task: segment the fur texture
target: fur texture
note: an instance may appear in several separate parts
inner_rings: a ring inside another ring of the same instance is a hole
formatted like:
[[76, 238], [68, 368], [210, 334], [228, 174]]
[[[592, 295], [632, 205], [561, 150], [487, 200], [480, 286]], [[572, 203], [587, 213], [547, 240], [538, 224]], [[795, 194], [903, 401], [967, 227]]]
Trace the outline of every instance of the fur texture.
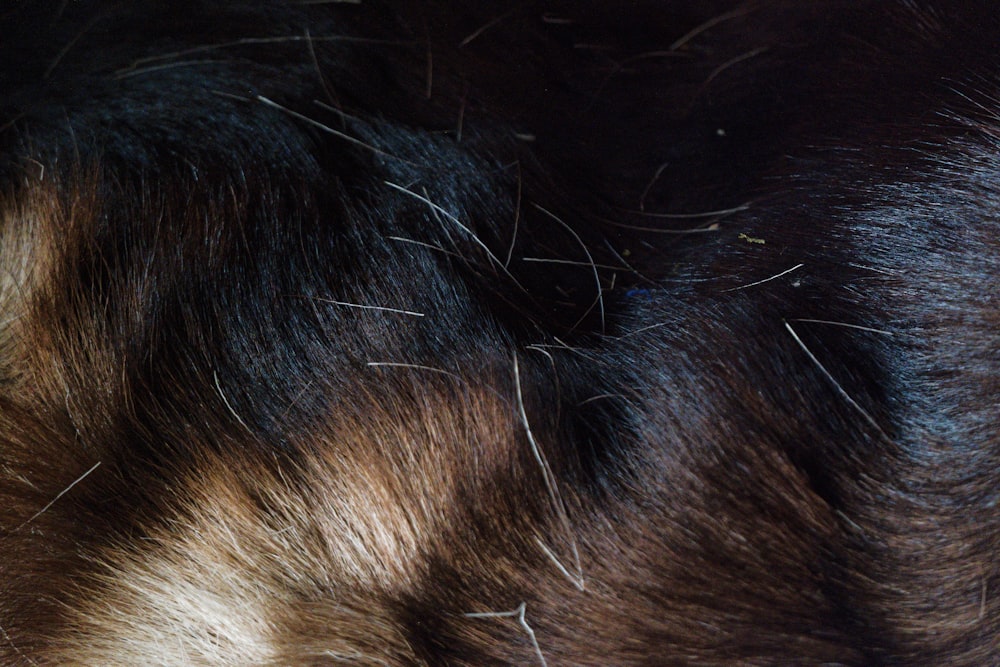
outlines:
[[802, 665], [982, 665], [1000, 662], [1000, 432], [996, 411], [1000, 394], [1000, 135], [998, 89], [1000, 21], [992, 4], [954, 0], [630, 2], [362, 2], [42, 0], [0, 7], [0, 649], [4, 665]]

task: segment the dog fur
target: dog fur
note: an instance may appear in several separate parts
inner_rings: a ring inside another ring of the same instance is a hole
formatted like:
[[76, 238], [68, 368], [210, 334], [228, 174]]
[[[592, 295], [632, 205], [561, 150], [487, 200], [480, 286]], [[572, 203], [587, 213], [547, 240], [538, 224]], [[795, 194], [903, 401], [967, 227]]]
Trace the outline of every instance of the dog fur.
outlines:
[[985, 665], [1000, 662], [1000, 433], [997, 416], [1000, 387], [1000, 131], [998, 94], [1000, 19], [989, 2], [820, 0], [387, 2], [39, 0], [0, 7], [0, 663], [7, 665]]

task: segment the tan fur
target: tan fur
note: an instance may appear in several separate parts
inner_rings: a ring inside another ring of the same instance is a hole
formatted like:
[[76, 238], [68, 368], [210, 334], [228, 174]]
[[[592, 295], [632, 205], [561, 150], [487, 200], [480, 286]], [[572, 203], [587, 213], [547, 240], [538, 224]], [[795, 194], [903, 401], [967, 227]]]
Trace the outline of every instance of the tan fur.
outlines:
[[41, 181], [26, 185], [25, 192], [7, 196], [7, 201], [0, 202], [0, 231], [3, 235], [3, 242], [0, 246], [0, 312], [4, 313], [0, 325], [0, 374], [9, 381], [22, 377], [25, 362], [30, 354], [31, 345], [26, 344], [33, 333], [25, 329], [23, 320], [28, 314], [43, 284], [50, 279], [57, 255], [55, 246], [60, 241], [56, 229], [65, 227], [66, 221], [55, 183]]
[[495, 466], [496, 460], [465, 461], [467, 446], [487, 452], [506, 418], [489, 390], [477, 398], [466, 397], [464, 415], [438, 398], [427, 397], [418, 409], [392, 414], [374, 404], [358, 406], [362, 415], [317, 429], [303, 449], [313, 452], [297, 463], [251, 455], [243, 460], [209, 454], [176, 483], [163, 516], [140, 542], [110, 546], [94, 557], [95, 573], [79, 597], [51, 660], [56, 664], [147, 664], [153, 658], [172, 665], [288, 664], [284, 650], [293, 646], [296, 665], [312, 660], [369, 664], [411, 664], [416, 659], [387, 609], [379, 610], [384, 601], [414, 593], [426, 566], [422, 558], [446, 530], [456, 505], [455, 488], [470, 468]]

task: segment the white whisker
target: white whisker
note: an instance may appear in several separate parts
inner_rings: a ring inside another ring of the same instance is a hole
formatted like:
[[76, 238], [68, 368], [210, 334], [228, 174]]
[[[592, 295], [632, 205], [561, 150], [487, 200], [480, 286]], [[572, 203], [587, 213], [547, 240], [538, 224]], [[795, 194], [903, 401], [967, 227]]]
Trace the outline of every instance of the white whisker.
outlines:
[[803, 267], [805, 264], [800, 263], [784, 271], [764, 279], [747, 284], [738, 287], [722, 290], [722, 292], [730, 292], [742, 290], [769, 282], [778, 279]]
[[315, 49], [315, 45], [310, 32], [307, 27], [304, 33], [308, 54], [314, 70], [321, 87], [331, 103], [336, 104], [336, 96], [329, 83], [324, 75]]
[[737, 56], [723, 63], [713, 70], [702, 84], [692, 99], [696, 100], [709, 86], [712, 82], [716, 78], [726, 70], [740, 63], [753, 58], [767, 51], [768, 47], [759, 47]]
[[254, 435], [254, 433], [247, 424], [234, 409], [227, 398], [221, 387], [217, 373], [213, 370], [213, 376], [216, 388], [219, 395], [222, 399], [225, 405], [229, 411], [242, 426], [252, 435]]
[[339, 131], [309, 117], [283, 106], [264, 96], [257, 95], [255, 99], [265, 105], [283, 112], [299, 120], [350, 143], [364, 148], [376, 154], [395, 160], [409, 164], [413, 164], [412, 162], [391, 154], [347, 134]]
[[618, 339], [621, 340], [652, 330], [665, 327], [674, 323], [670, 322], [662, 322], [644, 326], [621, 335]]
[[540, 539], [535, 539], [543, 549], [547, 556], [555, 562], [559, 570], [582, 592], [585, 588], [580, 557], [575, 535], [572, 529], [566, 508], [561, 496], [553, 473], [534, 435], [529, 422], [524, 404], [517, 355], [514, 359], [514, 374], [517, 403], [521, 420], [525, 430], [532, 453], [542, 472], [543, 479], [553, 507], [566, 533], [574, 562], [576, 574], [571, 574], [567, 568], [562, 564], [553, 552], [542, 543]]
[[593, 396], [578, 403], [576, 407], [581, 407], [588, 404], [602, 400], [613, 399], [620, 399], [624, 400], [626, 398], [623, 394], [615, 393], [606, 393]]
[[121, 80], [161, 71], [190, 67], [206, 66], [224, 63], [227, 61], [215, 59], [199, 59], [197, 60], [184, 60], [171, 62], [125, 71], [115, 76], [116, 79]]
[[451, 252], [440, 246], [429, 243], [403, 237], [393, 236], [386, 236], [385, 238], [389, 240], [406, 243], [427, 248], [436, 251], [455, 257], [461, 257], [457, 253]]
[[527, 635], [532, 644], [540, 665], [543, 667], [547, 667], [547, 664], [536, 636], [533, 630], [526, 620], [526, 603], [522, 602], [516, 609], [504, 612], [490, 612], [468, 613], [462, 615], [468, 618], [484, 619], [491, 618], [516, 618], [521, 628]]
[[599, 308], [601, 326], [601, 330], [605, 331], [606, 321], [603, 297], [603, 289], [597, 265], [589, 249], [575, 230], [553, 213], [540, 205], [534, 204], [535, 208], [548, 216], [560, 225], [574, 237], [583, 250], [592, 269], [595, 280], [597, 292], [595, 302]]
[[854, 400], [830, 372], [824, 366], [805, 344], [788, 321], [784, 321], [783, 324], [798, 345], [825, 377], [833, 386], [837, 393], [864, 417], [867, 422], [887, 441], [891, 443], [892, 441], [871, 414], [870, 414], [858, 403]]
[[[678, 220], [721, 217], [748, 210], [750, 206], [749, 202], [731, 208], [691, 213], [656, 213], [644, 211], [638, 211], [632, 212], [645, 217], [659, 219], [674, 219]], [[668, 232], [673, 230], [660, 230], [652, 229], [648, 231], [659, 231]], [[706, 231], [704, 228], [700, 231]]]
[[473, 41], [485, 32], [515, 13], [520, 8], [516, 7], [515, 8], [507, 12], [496, 17], [477, 29], [462, 40], [459, 45], [462, 48]]
[[468, 235], [487, 255], [514, 283], [521, 291], [526, 291], [484, 242], [469, 228], [461, 222], [458, 218], [430, 200], [430, 198], [422, 195], [404, 187], [389, 181], [384, 181], [385, 184], [394, 189], [415, 198], [428, 205], [434, 214], [443, 216]]
[[454, 373], [446, 370], [424, 365], [399, 362], [367, 362], [365, 366], [376, 368], [380, 367], [399, 368], [419, 370], [431, 372], [448, 376], [460, 381], [462, 381], [461, 377]]
[[358, 309], [394, 313], [417, 317], [424, 317], [426, 314], [419, 312], [389, 307], [369, 305], [347, 302], [319, 297], [302, 297], [312, 300], [335, 305]]
[[515, 202], [515, 212], [512, 235], [506, 258], [503, 267], [508, 268], [513, 254], [518, 234], [519, 228], [522, 193], [522, 178], [520, 162], [517, 163], [518, 177], [518, 184]]
[[29, 524], [40, 516], [49, 509], [61, 498], [92, 473], [101, 465], [100, 460], [60, 492], [56, 496], [37, 512], [21, 524], [15, 528], [12, 532], [18, 532], [25, 526]]
[[749, 11], [745, 8], [739, 9], [724, 13], [706, 21], [683, 35], [670, 45], [670, 51], [676, 51], [682, 47], [694, 38], [719, 24], [723, 22], [744, 15]]
[[43, 80], [48, 79], [49, 77], [59, 64], [85, 34], [91, 30], [102, 17], [99, 13], [90, 20], [70, 39], [68, 43], [63, 46], [50, 63], [42, 75]]
[[13, 650], [22, 658], [32, 665], [38, 666], [38, 663], [29, 656], [23, 653], [19, 647], [17, 646], [4, 627], [0, 624], [0, 635]]
[[[305, 35], [286, 35], [282, 36], [258, 37], [242, 38], [238, 40], [205, 45], [167, 53], [159, 54], [138, 59], [134, 61], [128, 66], [114, 73], [116, 77], [136, 69], [148, 63], [170, 60], [189, 55], [252, 45], [275, 44], [302, 42], [342, 42], [405, 46], [411, 45], [411, 42], [365, 38], [348, 35], [327, 35], [306, 37]], [[348, 2], [351, 0], [326, 0], [329, 1]]]
[[800, 318], [792, 318], [787, 321], [796, 322], [822, 324], [836, 326], [889, 336], [896, 335], [892, 332], [854, 324], [820, 319]]
[[578, 266], [593, 267], [616, 271], [628, 271], [629, 267], [600, 264], [596, 264], [577, 260], [569, 260], [552, 258], [536, 257], [521, 257], [520, 260], [524, 262], [535, 263], [545, 263]]
[[645, 200], [649, 193], [660, 178], [665, 170], [670, 166], [670, 162], [664, 162], [655, 170], [654, 174], [640, 195], [639, 206], [640, 211], [645, 211]]

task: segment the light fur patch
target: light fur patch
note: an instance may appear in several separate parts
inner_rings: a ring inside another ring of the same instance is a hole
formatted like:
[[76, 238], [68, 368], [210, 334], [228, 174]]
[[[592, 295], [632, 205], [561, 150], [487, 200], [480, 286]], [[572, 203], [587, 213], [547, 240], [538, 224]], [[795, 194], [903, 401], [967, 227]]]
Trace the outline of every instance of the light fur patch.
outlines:
[[27, 316], [33, 297], [51, 274], [55, 258], [55, 234], [62, 211], [54, 187], [42, 184], [31, 188], [24, 193], [7, 201], [0, 201], [0, 373], [4, 379], [14, 379], [23, 369], [23, 363], [26, 356], [23, 319]]
[[426, 564], [425, 557], [453, 519], [457, 485], [470, 448], [497, 439], [499, 406], [466, 405], [462, 413], [429, 404], [424, 408], [407, 408], [390, 415], [373, 411], [363, 423], [341, 424], [317, 436], [311, 455], [294, 466], [244, 455], [199, 462], [197, 472], [176, 485], [176, 502], [145, 538], [109, 549], [101, 556], [98, 577], [84, 592], [54, 658], [58, 664], [134, 665], [139, 664], [203, 665], [300, 664], [313, 660], [347, 661], [356, 664], [419, 664], [396, 617], [394, 602], [417, 588]]

